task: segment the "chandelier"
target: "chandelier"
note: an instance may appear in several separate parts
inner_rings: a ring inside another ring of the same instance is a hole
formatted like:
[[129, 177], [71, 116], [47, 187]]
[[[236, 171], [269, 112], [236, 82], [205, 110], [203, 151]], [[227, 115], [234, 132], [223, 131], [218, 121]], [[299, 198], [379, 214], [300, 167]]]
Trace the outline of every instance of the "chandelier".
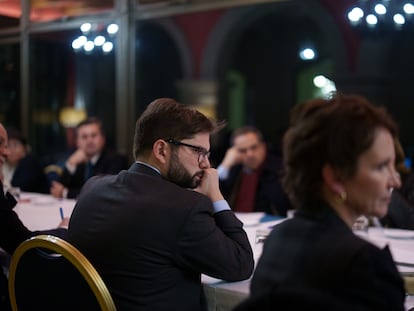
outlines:
[[110, 53], [113, 49], [114, 45], [114, 39], [117, 32], [119, 28], [117, 24], [113, 23], [106, 26], [101, 24], [84, 23], [80, 26], [80, 30], [82, 34], [76, 38], [72, 42], [72, 47], [75, 52], [82, 51], [89, 54], [95, 51], [99, 50], [106, 54]]
[[408, 25], [414, 25], [414, 0], [409, 1], [399, 0], [359, 0], [358, 4], [348, 10], [347, 15], [348, 20], [352, 26], [368, 30], [398, 30], [409, 29]]

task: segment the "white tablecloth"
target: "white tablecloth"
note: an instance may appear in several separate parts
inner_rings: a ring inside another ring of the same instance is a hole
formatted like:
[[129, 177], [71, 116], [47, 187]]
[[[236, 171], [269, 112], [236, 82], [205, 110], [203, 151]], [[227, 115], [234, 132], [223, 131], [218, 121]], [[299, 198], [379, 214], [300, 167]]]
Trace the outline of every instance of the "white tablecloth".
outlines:
[[64, 217], [70, 217], [76, 202], [74, 199], [57, 199], [45, 194], [31, 193], [21, 193], [19, 202], [14, 209], [28, 229], [33, 230], [43, 230], [55, 228], [58, 226], [61, 221], [60, 207], [62, 208]]
[[[15, 210], [25, 225], [31, 230], [35, 230], [50, 229], [55, 227], [61, 222], [60, 208], [62, 208], [65, 217], [70, 217], [75, 204], [75, 200], [65, 199], [56, 199], [48, 195], [29, 193], [22, 193], [20, 202], [15, 208]], [[357, 234], [380, 247], [383, 247], [388, 244], [394, 259], [399, 264], [399, 268], [402, 273], [409, 273], [414, 272], [414, 231], [401, 231], [377, 228], [369, 228], [368, 232], [360, 232]], [[203, 275], [202, 280], [208, 304], [208, 311], [225, 310], [231, 310], [239, 303], [249, 295], [250, 280], [238, 282], [226, 282]], [[283, 221], [284, 219], [277, 220], [263, 221], [266, 217], [263, 213], [250, 213], [248, 214], [237, 214], [243, 223], [253, 249], [254, 257], [256, 263], [262, 252], [262, 247], [263, 243], [256, 243], [256, 239], [269, 233], [272, 227]], [[406, 305], [406, 309], [414, 307], [414, 296], [407, 296]]]

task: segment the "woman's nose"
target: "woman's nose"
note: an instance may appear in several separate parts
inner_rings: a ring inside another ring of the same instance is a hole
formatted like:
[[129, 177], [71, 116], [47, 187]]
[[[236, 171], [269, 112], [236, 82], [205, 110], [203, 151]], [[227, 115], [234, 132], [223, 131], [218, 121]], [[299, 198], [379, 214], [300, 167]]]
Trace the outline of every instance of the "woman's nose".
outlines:
[[392, 182], [392, 187], [395, 188], [400, 188], [402, 183], [401, 180], [400, 174], [394, 169], [393, 168], [391, 176]]

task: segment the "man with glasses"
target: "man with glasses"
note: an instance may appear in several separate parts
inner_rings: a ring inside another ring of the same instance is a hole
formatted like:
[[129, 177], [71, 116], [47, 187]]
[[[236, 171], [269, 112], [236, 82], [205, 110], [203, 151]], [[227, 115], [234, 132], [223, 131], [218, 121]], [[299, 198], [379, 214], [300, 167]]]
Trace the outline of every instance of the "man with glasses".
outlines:
[[251, 275], [254, 263], [250, 245], [241, 223], [235, 216], [220, 192], [217, 172], [209, 164], [210, 134], [220, 127], [199, 112], [169, 99], [164, 98], [153, 101], [138, 119], [136, 126], [133, 151], [136, 161], [129, 169], [114, 176], [94, 177], [87, 181], [74, 209], [69, 226], [69, 240], [88, 257], [102, 276], [110, 291], [119, 310], [184, 310], [193, 311], [206, 310], [200, 278], [202, 273], [213, 277], [230, 281], [243, 280]]
[[228, 149], [222, 162], [218, 168], [220, 180], [220, 187], [225, 197], [236, 212], [264, 212], [275, 215], [286, 216], [287, 210], [291, 208], [289, 200], [281, 185], [281, 177], [283, 164], [281, 159], [268, 151], [261, 132], [257, 128], [250, 126], [246, 126], [235, 130], [232, 134], [231, 139], [232, 147]]

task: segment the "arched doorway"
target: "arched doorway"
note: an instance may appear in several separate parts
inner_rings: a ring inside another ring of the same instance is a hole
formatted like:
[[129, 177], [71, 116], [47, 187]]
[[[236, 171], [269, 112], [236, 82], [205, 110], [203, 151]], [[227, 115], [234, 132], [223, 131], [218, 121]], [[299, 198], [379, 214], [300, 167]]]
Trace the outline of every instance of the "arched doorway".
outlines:
[[[340, 33], [331, 15], [316, 1], [289, 1], [285, 2], [258, 5], [232, 9], [223, 16], [211, 34], [206, 49], [201, 71], [201, 77], [207, 79], [216, 79], [219, 83], [219, 98], [218, 115], [228, 120], [230, 129], [246, 124], [254, 125], [260, 128], [269, 142], [273, 143], [277, 149], [280, 138], [289, 121], [289, 112], [293, 105], [305, 97], [300, 95], [304, 86], [300, 85], [299, 78], [302, 72], [325, 70], [324, 74], [333, 79], [342, 76], [347, 68], [344, 44]], [[318, 54], [318, 58], [311, 62], [304, 62], [298, 58], [299, 49], [307, 43], [313, 44]]]

